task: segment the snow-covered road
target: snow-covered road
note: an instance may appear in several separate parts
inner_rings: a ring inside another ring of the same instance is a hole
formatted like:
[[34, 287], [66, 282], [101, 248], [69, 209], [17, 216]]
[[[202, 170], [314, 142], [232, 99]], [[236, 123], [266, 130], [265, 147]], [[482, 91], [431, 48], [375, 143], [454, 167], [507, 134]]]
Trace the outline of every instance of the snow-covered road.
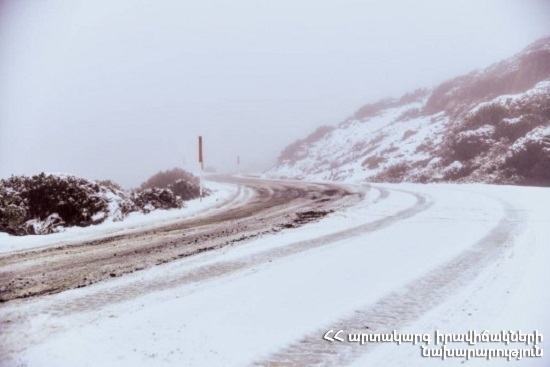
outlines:
[[[319, 222], [260, 236], [234, 246], [228, 246], [89, 286], [35, 299], [10, 301], [0, 308], [2, 365], [13, 366], [157, 366], [329, 366], [342, 365], [365, 366], [389, 366], [462, 365], [463, 358], [441, 359], [422, 357], [418, 344], [330, 342], [322, 338], [328, 330], [343, 330], [343, 338], [352, 333], [386, 333], [396, 330], [400, 333], [455, 333], [509, 330], [537, 331], [550, 336], [550, 294], [545, 290], [550, 281], [550, 190], [545, 188], [481, 185], [449, 185], [377, 184], [357, 189], [367, 193], [360, 203], [329, 215]], [[523, 358], [513, 363], [522, 366], [549, 366], [550, 358]], [[480, 358], [467, 361], [466, 365], [503, 365], [507, 359], [497, 358], [489, 361]]]
[[362, 193], [344, 185], [326, 183], [322, 184], [223, 177], [227, 181], [235, 181], [244, 187], [235, 195], [217, 205], [190, 217], [182, 217], [182, 210], [177, 210], [172, 214], [177, 217], [156, 223], [148, 223], [144, 228], [131, 222], [127, 223], [130, 228], [111, 229], [111, 223], [102, 223], [85, 234], [93, 239], [75, 240], [63, 233], [64, 241], [60, 243], [50, 240], [59, 236], [43, 236], [47, 244], [37, 247], [36, 236], [19, 237], [7, 236], [5, 242], [30, 242], [30, 248], [0, 255], [0, 302], [21, 298], [35, 297], [81, 287], [179, 259], [244, 241], [263, 234], [277, 232], [284, 228], [294, 228], [319, 219], [331, 212], [359, 202], [362, 198]]

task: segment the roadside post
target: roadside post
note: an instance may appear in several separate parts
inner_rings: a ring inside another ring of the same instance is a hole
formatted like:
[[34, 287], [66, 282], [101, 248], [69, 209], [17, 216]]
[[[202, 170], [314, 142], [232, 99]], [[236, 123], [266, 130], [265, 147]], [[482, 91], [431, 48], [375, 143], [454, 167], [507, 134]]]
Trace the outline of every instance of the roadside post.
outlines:
[[204, 168], [203, 151], [202, 136], [199, 136], [198, 140], [199, 146], [199, 162], [200, 166], [199, 185], [199, 194], [200, 200], [202, 203], [203, 189], [203, 170]]

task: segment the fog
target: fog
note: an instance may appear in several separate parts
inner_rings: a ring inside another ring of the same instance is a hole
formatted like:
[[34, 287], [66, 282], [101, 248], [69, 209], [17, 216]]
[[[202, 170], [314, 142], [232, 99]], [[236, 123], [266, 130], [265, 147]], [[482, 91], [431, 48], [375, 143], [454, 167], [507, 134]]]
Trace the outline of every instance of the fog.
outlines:
[[[50, 0], [0, 1], [0, 177], [45, 172], [66, 172], [93, 179], [111, 179], [127, 187], [134, 187], [158, 170], [178, 166], [197, 172], [197, 136], [203, 135], [206, 165], [221, 171], [257, 171], [271, 166], [284, 146], [312, 132], [318, 125], [339, 123], [362, 105], [389, 96], [397, 97], [419, 87], [432, 87], [445, 80], [509, 57], [537, 39], [550, 34], [550, 8], [548, 0], [376, 1], [316, 1], [200, 0], [195, 1], [79, 0]], [[240, 155], [241, 167], [235, 165]]]

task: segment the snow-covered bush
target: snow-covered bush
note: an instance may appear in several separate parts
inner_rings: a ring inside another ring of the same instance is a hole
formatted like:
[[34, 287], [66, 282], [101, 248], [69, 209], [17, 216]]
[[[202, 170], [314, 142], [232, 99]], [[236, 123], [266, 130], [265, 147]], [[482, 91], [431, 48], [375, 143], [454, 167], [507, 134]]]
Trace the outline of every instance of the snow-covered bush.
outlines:
[[505, 168], [512, 174], [522, 177], [521, 183], [550, 186], [550, 125], [538, 127], [525, 136], [517, 141], [510, 149], [509, 154], [505, 161]]
[[443, 179], [447, 181], [456, 181], [467, 176], [471, 173], [472, 169], [470, 164], [464, 164], [459, 161], [453, 161], [449, 166], [445, 167], [442, 171]]
[[[153, 210], [162, 209], [183, 208], [183, 201], [199, 197], [199, 183], [196, 177], [180, 169], [175, 169], [170, 171], [158, 173], [145, 183], [143, 188], [131, 191], [124, 190], [117, 184], [109, 180], [93, 181], [69, 175], [51, 174], [42, 173], [31, 177], [25, 176], [13, 176], [7, 179], [0, 180], [0, 232], [6, 232], [13, 235], [44, 234], [61, 231], [65, 227], [98, 224], [106, 220], [121, 221], [131, 212], [149, 213]], [[164, 187], [145, 187], [150, 185], [167, 185]]]
[[[175, 168], [165, 171], [161, 171], [149, 178], [148, 180], [141, 184], [141, 190], [158, 188], [159, 189], [169, 189], [174, 195], [178, 196], [183, 200], [190, 200], [199, 197], [200, 192], [199, 179], [192, 174], [180, 168]], [[203, 194], [207, 195], [209, 194], [207, 190], [203, 190]]]
[[450, 142], [451, 156], [453, 160], [465, 161], [471, 159], [488, 150], [495, 141], [491, 138], [495, 128], [491, 125], [485, 125], [473, 130], [469, 130], [463, 131], [449, 137]]
[[181, 197], [174, 195], [171, 189], [153, 187], [137, 191], [132, 194], [132, 200], [137, 208], [144, 213], [148, 213], [156, 209], [166, 209], [179, 208], [183, 207], [183, 201]]
[[474, 130], [480, 127], [488, 125], [496, 125], [503, 119], [510, 116], [510, 109], [498, 103], [492, 103], [488, 104], [484, 104], [480, 107], [476, 109], [473, 113], [468, 114], [462, 124], [463, 130]]
[[42, 173], [31, 177], [21, 176], [13, 176], [7, 179], [0, 180], [0, 231], [18, 235], [31, 234], [52, 233], [59, 225], [74, 226], [84, 226], [92, 224], [97, 221], [96, 214], [107, 210], [108, 201], [100, 193], [100, 185], [91, 181], [72, 176], [58, 175], [47, 175]]
[[[200, 192], [199, 183], [197, 182], [190, 182], [182, 179], [178, 179], [177, 181], [168, 185], [168, 189], [170, 189], [174, 194], [178, 196], [184, 200], [188, 200], [193, 199], [198, 197]], [[209, 191], [203, 188], [203, 194], [209, 195]]]

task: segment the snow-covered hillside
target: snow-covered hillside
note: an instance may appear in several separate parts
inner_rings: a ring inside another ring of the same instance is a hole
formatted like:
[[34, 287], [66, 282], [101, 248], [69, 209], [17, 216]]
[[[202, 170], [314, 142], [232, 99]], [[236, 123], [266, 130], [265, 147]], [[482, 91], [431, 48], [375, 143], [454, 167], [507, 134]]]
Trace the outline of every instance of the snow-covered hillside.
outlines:
[[536, 42], [517, 55], [481, 71], [476, 71], [443, 83], [432, 91], [418, 90], [399, 99], [389, 99], [363, 106], [354, 115], [335, 127], [322, 127], [306, 138], [290, 145], [282, 152], [277, 165], [264, 175], [274, 178], [303, 178], [327, 180], [341, 180], [346, 179], [397, 182], [405, 181], [420, 182], [456, 181], [550, 185], [550, 37]]

